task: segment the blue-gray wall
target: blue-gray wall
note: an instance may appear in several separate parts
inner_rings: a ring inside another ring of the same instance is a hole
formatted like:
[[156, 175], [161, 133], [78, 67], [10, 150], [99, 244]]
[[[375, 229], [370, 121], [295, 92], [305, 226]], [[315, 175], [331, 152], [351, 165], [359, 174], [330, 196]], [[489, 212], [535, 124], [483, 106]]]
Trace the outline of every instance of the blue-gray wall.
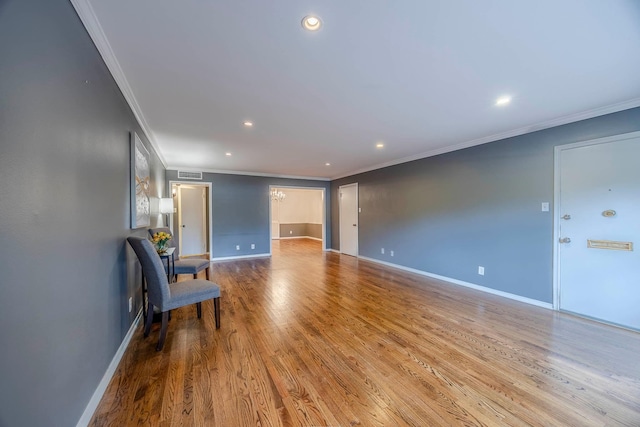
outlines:
[[[68, 0], [0, 0], [0, 412], [0, 426], [72, 426], [77, 423], [129, 328], [139, 306], [139, 282], [135, 280], [137, 264], [124, 242], [130, 234], [145, 235], [145, 230], [129, 230], [129, 131], [137, 131], [151, 152], [153, 195], [165, 190], [164, 169], [137, 125], [133, 115]], [[130, 296], [136, 298], [136, 308], [129, 314], [127, 301]]]
[[[333, 248], [339, 250], [339, 217], [338, 186], [355, 182], [359, 183], [359, 255], [479, 285], [548, 303], [552, 303], [552, 277], [554, 168], [554, 146], [640, 130], [640, 109], [636, 108], [437, 156], [414, 161], [332, 181], [331, 186]], [[541, 212], [541, 202], [550, 202], [550, 212]], [[476, 274], [480, 265], [485, 267], [485, 276]]]
[[[270, 245], [269, 186], [288, 187], [303, 187], [324, 188], [329, 194], [330, 182], [324, 181], [280, 178], [212, 173], [203, 173], [203, 181], [194, 181], [194, 183], [205, 182], [212, 183], [212, 258], [218, 258], [270, 253]], [[331, 247], [331, 204], [328, 200], [326, 211], [326, 225], [327, 247]], [[188, 181], [177, 179], [177, 170], [167, 170], [167, 181]], [[256, 246], [254, 250], [249, 249], [253, 242]], [[240, 252], [235, 249], [236, 245], [240, 245]]]

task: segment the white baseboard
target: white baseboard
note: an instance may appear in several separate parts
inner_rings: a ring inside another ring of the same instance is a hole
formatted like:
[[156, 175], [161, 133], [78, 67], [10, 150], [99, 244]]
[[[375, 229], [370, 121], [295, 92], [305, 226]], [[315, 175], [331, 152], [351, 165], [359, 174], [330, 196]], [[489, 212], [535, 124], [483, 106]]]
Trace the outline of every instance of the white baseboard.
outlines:
[[240, 255], [241, 256], [219, 257], [211, 258], [211, 260], [209, 261], [215, 262], [219, 261], [236, 260], [244, 259], [257, 258], [271, 257], [271, 253], [262, 253], [262, 254]]
[[332, 248], [330, 248], [326, 250], [328, 250], [328, 251], [339, 254], [341, 253], [340, 251]]
[[492, 294], [529, 304], [548, 309], [554, 309], [552, 304], [510, 293], [467, 282], [415, 269], [363, 256], [357, 256], [360, 259], [414, 273], [454, 284], [470, 288]]
[[88, 425], [96, 410], [98, 405], [104, 394], [133, 336], [142, 316], [142, 308], [137, 315], [114, 356], [101, 380], [93, 394], [76, 426], [79, 427], [84, 427]]

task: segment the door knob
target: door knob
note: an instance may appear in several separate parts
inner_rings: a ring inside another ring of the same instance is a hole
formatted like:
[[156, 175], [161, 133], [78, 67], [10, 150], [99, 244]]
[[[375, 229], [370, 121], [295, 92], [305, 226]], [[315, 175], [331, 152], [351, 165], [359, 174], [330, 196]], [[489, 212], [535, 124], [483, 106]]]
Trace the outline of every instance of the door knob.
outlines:
[[560, 238], [559, 241], [561, 243], [570, 243], [571, 241], [572, 240], [568, 237], [564, 237], [566, 238]]
[[564, 220], [569, 220], [571, 219], [571, 215], [567, 214], [564, 215], [560, 218]]
[[182, 227], [183, 228], [185, 228], [187, 226], [183, 224]]

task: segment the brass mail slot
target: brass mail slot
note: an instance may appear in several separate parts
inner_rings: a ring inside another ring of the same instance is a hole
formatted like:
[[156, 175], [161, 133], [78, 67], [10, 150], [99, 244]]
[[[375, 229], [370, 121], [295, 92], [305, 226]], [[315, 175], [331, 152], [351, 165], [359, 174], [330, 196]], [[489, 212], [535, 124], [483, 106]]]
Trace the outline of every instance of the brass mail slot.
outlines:
[[629, 251], [633, 251], [633, 242], [625, 242], [602, 240], [587, 240], [588, 248], [605, 249], [614, 250]]

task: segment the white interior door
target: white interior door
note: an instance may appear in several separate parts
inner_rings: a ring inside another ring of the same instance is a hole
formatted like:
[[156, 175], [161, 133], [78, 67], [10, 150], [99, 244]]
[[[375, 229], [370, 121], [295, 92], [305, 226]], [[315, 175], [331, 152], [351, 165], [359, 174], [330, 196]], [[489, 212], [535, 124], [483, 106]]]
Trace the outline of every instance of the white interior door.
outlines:
[[340, 226], [340, 252], [347, 255], [358, 256], [358, 184], [355, 183], [339, 187], [339, 204]]
[[557, 160], [559, 168], [558, 238], [559, 309], [565, 310], [640, 330], [640, 244], [640, 131], [632, 134], [622, 135], [564, 149], [560, 146], [557, 151]]
[[207, 252], [206, 243], [206, 187], [202, 186], [189, 186], [181, 185], [179, 188], [179, 205], [180, 237], [180, 255], [199, 255]]

